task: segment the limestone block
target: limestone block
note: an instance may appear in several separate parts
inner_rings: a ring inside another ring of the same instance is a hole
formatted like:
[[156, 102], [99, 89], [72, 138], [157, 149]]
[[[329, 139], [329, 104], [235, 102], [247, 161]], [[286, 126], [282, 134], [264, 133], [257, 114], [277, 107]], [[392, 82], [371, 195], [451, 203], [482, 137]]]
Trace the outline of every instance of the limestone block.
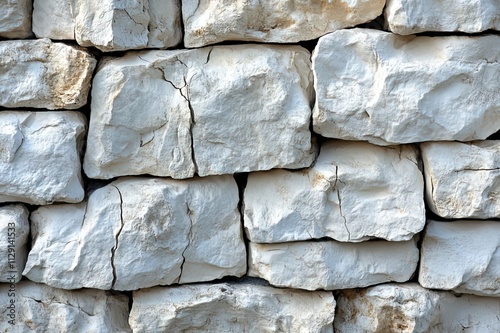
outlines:
[[181, 41], [182, 36], [179, 0], [136, 0], [128, 1], [106, 0], [102, 1], [74, 0], [37, 0], [34, 5], [33, 20], [33, 30], [38, 37], [44, 37], [54, 39], [76, 39], [81, 46], [94, 46], [103, 51], [115, 51], [131, 49], [154, 48], [165, 48], [177, 45]]
[[25, 265], [28, 253], [27, 248], [27, 241], [30, 230], [28, 219], [29, 212], [23, 204], [11, 204], [13, 205], [0, 206], [0, 282], [18, 283], [21, 279], [21, 275]]
[[17, 38], [27, 38], [32, 35], [31, 26], [31, 22], [32, 0], [4, 0], [0, 2], [0, 37], [16, 39]]
[[38, 205], [43, 205], [55, 202], [67, 202], [74, 203], [82, 201], [84, 197], [84, 190], [82, 186], [80, 153], [86, 128], [86, 120], [84, 115], [78, 112], [70, 111], [37, 112], [21, 111], [0, 111], [0, 202], [11, 202], [18, 201]]
[[272, 243], [313, 239], [328, 237], [341, 241], [359, 242], [375, 237], [393, 241], [407, 241], [423, 229], [425, 224], [424, 185], [422, 174], [417, 165], [417, 154], [412, 146], [380, 147], [364, 142], [327, 141], [321, 146], [321, 152], [313, 167], [301, 171], [277, 170], [250, 174], [244, 194], [244, 214], [245, 228], [248, 238], [254, 243]]
[[315, 156], [315, 148], [312, 144], [309, 128], [312, 91], [309, 53], [299, 46], [235, 45], [223, 46], [186, 51], [153, 51], [129, 54], [121, 58], [111, 58], [104, 61], [93, 82], [91, 114], [88, 144], [93, 150], [87, 150], [83, 168], [90, 178], [112, 178], [117, 176], [147, 174], [177, 178], [190, 178], [196, 172], [201, 176], [283, 168], [300, 168], [310, 166]]
[[313, 110], [313, 130], [323, 136], [351, 140], [362, 140], [382, 145], [429, 141], [467, 141], [486, 138], [500, 129], [500, 95], [497, 90], [500, 83], [500, 36], [448, 36], [444, 37], [400, 36], [382, 31], [366, 29], [340, 30], [320, 38], [312, 57], [316, 92], [316, 103]]
[[90, 81], [97, 61], [89, 53], [78, 48], [60, 43], [53, 43], [47, 39], [38, 39], [40, 40], [6, 41], [0, 42], [0, 106], [9, 107], [19, 107], [57, 109], [76, 109], [85, 106], [90, 88]]
[[428, 288], [450, 290], [460, 293], [468, 293], [487, 296], [500, 296], [500, 221], [484, 221], [460, 220], [462, 221], [445, 222], [429, 221], [422, 244], [419, 281], [422, 286]]
[[422, 1], [402, 0], [387, 0], [387, 4], [385, 8], [385, 16], [388, 27], [391, 31], [400, 35], [408, 35], [427, 31], [450, 32], [459, 31], [469, 33], [478, 33], [490, 29], [500, 30], [500, 3], [496, 0], [426, 0]]
[[208, 281], [228, 276], [243, 276], [246, 271], [246, 252], [241, 233], [240, 216], [237, 209], [238, 191], [235, 181], [229, 175], [183, 181], [168, 179], [128, 178], [120, 179], [92, 193], [87, 202], [76, 205], [54, 205], [42, 207], [33, 212], [31, 216], [33, 244], [24, 273], [30, 280], [47, 284], [54, 287], [67, 289], [88, 288], [124, 290], [132, 290], [159, 285]]
[[335, 301], [331, 292], [312, 292], [274, 288], [250, 281], [251, 282], [207, 284], [188, 285], [171, 287], [157, 287], [133, 292], [133, 303], [129, 322], [134, 332], [154, 332], [160, 326], [164, 332], [253, 332], [257, 333], [266, 332], [295, 332], [300, 333], [310, 332], [333, 333], [333, 323], [335, 308]]
[[[129, 311], [128, 296], [91, 289], [85, 289], [73, 291], [62, 290], [29, 281], [23, 281], [15, 286], [14, 292], [10, 291], [12, 286], [5, 284], [0, 284], [0, 302], [3, 306], [0, 316], [0, 332], [26, 332], [86, 332], [119, 333], [132, 332], [127, 322]], [[9, 309], [5, 310], [11, 299], [15, 300], [15, 316], [12, 320]], [[10, 319], [15, 322], [9, 323]], [[8, 295], [12, 293], [12, 297]]]
[[487, 140], [468, 143], [448, 142], [425, 143], [421, 145], [422, 157], [425, 166], [426, 192], [426, 199], [432, 211], [443, 218], [476, 218], [481, 219], [500, 218], [500, 141]]
[[371, 241], [353, 244], [330, 241], [280, 243], [278, 244], [265, 244], [249, 243], [249, 275], [263, 278], [275, 286], [313, 290], [321, 289], [330, 290], [353, 288], [359, 288], [390, 281], [403, 282], [407, 281], [412, 277], [420, 257], [414, 240], [404, 242]]
[[277, 43], [294, 43], [305, 40], [315, 39], [329, 32], [371, 21], [380, 15], [385, 4], [385, 0], [373, 0], [335, 1], [313, 0], [298, 1], [292, 0], [253, 1], [245, 0], [230, 1], [196, 0], [182, 0], [182, 9], [185, 32], [184, 44], [188, 47], [197, 47], [229, 40], [251, 41]]
[[500, 303], [494, 298], [460, 295], [456, 296], [448, 292], [441, 292], [431, 291], [421, 287], [417, 284], [410, 283], [408, 284], [388, 284], [380, 285], [361, 290], [346, 290], [339, 293], [336, 316], [334, 323], [336, 332], [354, 332], [365, 333], [374, 332], [423, 333], [466, 332], [480, 333], [487, 332], [498, 332], [500, 328], [498, 317], [500, 309]]

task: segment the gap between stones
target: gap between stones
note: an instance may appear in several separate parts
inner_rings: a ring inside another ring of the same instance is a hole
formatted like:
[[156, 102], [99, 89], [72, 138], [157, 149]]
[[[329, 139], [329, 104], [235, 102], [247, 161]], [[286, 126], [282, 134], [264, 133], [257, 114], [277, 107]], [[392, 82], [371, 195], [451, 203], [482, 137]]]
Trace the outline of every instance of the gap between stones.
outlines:
[[117, 191], [119, 195], [120, 199], [120, 217], [121, 225], [119, 230], [115, 236], [115, 245], [111, 250], [111, 262], [113, 277], [111, 288], [111, 289], [115, 286], [116, 280], [116, 270], [114, 262], [115, 252], [118, 246], [118, 240], [124, 226], [123, 215], [123, 200], [122, 195], [120, 191], [117, 186], [111, 184]]

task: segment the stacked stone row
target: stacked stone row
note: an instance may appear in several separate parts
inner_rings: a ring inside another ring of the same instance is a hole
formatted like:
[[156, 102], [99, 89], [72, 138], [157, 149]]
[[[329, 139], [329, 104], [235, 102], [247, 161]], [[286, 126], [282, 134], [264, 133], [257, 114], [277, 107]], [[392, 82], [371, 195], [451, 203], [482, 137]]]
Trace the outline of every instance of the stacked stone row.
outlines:
[[[13, 329], [8, 305], [14, 289], [17, 311], [15, 329], [21, 332], [64, 332], [79, 329], [91, 332], [334, 332], [456, 332], [496, 332], [500, 331], [500, 143], [495, 138], [500, 127], [500, 6], [494, 1], [407, 0], [369, 1], [246, 1], [170, 0], [116, 1], [16, 0], [0, 3], [0, 68], [0, 259], [2, 269], [0, 289], [0, 331]], [[383, 19], [386, 31], [354, 26]], [[297, 43], [319, 38], [312, 53]], [[450, 35], [430, 37], [436, 30]]]

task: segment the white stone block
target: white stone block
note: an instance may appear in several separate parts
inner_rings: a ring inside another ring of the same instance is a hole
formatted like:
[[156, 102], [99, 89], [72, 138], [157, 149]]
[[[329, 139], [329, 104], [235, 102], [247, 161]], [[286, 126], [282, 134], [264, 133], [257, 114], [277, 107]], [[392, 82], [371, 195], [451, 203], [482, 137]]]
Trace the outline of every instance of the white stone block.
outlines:
[[29, 213], [25, 206], [21, 204], [13, 204], [11, 205], [0, 206], [0, 265], [1, 269], [0, 274], [0, 282], [5, 282], [16, 283], [20, 281], [22, 277], [22, 272], [25, 266], [28, 253], [27, 244], [28, 236], [30, 232], [30, 226], [28, 220]]
[[30, 37], [32, 34], [31, 28], [32, 6], [32, 0], [2, 0], [0, 3], [0, 37], [7, 38], [17, 39]]

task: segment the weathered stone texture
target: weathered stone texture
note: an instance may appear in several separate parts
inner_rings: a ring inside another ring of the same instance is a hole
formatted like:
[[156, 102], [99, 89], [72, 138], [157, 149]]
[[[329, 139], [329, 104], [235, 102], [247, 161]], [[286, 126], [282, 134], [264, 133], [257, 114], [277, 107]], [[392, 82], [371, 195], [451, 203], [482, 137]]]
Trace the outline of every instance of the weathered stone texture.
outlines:
[[467, 141], [486, 138], [500, 129], [500, 95], [497, 90], [500, 85], [500, 36], [449, 36], [443, 37], [401, 36], [381, 31], [364, 29], [339, 30], [320, 39], [313, 54], [313, 69], [315, 77], [316, 101], [313, 112], [314, 131], [324, 136], [349, 140], [362, 140], [382, 145], [428, 141], [452, 140]]
[[17, 38], [27, 38], [32, 35], [31, 26], [31, 22], [32, 0], [2, 0], [0, 3], [0, 37], [16, 39]]
[[264, 278], [274, 286], [314, 290], [320, 289], [331, 290], [353, 288], [359, 288], [390, 281], [401, 282], [409, 281], [415, 271], [419, 257], [419, 253], [414, 240], [403, 242], [370, 241], [355, 244], [332, 241], [310, 242], [298, 242], [274, 244], [249, 243], [249, 275]]
[[387, 0], [387, 4], [385, 8], [385, 16], [389, 30], [400, 35], [408, 35], [427, 31], [448, 32], [459, 31], [469, 33], [478, 33], [490, 29], [500, 30], [500, 2], [497, 0], [423, 0], [419, 1], [407, 0]]
[[476, 218], [481, 219], [500, 218], [500, 141], [489, 140], [468, 143], [450, 142], [442, 142], [426, 143], [421, 145], [422, 159], [425, 167], [426, 191], [426, 199], [431, 210], [438, 215], [445, 218]]
[[[88, 332], [119, 333], [132, 332], [128, 323], [128, 298], [124, 295], [113, 294], [98, 290], [88, 289], [73, 291], [67, 291], [28, 281], [23, 281], [16, 285], [14, 299], [8, 296], [10, 286], [6, 284], [0, 284], [0, 302], [3, 306], [0, 312], [0, 331], [17, 333], [40, 332]], [[7, 321], [11, 320], [10, 313], [6, 307], [11, 298], [16, 300], [15, 326]]]
[[182, 0], [182, 9], [185, 32], [184, 43], [186, 47], [198, 47], [230, 40], [237, 41], [249, 41], [279, 43], [294, 43], [305, 40], [315, 39], [329, 32], [371, 21], [381, 14], [386, 0], [373, 0], [335, 1], [313, 0], [298, 1], [294, 0], [251, 1], [247, 0], [226, 1], [218, 0]]
[[454, 295], [448, 292], [441, 292], [431, 291], [421, 287], [417, 284], [410, 283], [401, 285], [393, 284], [380, 285], [361, 290], [349, 290], [341, 291], [338, 298], [336, 317], [334, 323], [336, 332], [353, 332], [366, 333], [373, 332], [424, 333], [465, 332], [479, 333], [488, 332], [498, 332], [500, 328], [500, 322], [497, 317], [500, 312], [500, 303], [498, 299], [468, 295]]
[[335, 301], [331, 292], [311, 292], [296, 290], [277, 289], [252, 281], [248, 282], [188, 285], [165, 288], [158, 287], [133, 292], [133, 304], [129, 321], [134, 332], [149, 332], [156, 331], [159, 326], [166, 332], [252, 332], [259, 333], [264, 332], [333, 333], [333, 325]]
[[84, 197], [84, 190], [82, 186], [80, 158], [80, 152], [86, 127], [85, 117], [81, 113], [72, 111], [42, 112], [14, 111], [0, 111], [0, 202], [10, 202], [19, 201], [31, 204], [42, 205], [54, 202], [67, 202], [74, 203], [82, 201]]
[[500, 296], [500, 221], [467, 221], [444, 222], [428, 221], [422, 245], [419, 281], [424, 288], [451, 290], [460, 293], [468, 293], [487, 296]]
[[142, 0], [128, 1], [106, 0], [102, 1], [72, 0], [39, 0], [34, 3], [33, 22], [33, 30], [37, 37], [44, 37], [54, 39], [67, 39], [76, 40], [81, 46], [94, 46], [103, 51], [115, 51], [131, 49], [152, 48], [165, 48], [177, 45], [182, 38], [180, 11], [180, 5], [178, 0]]
[[0, 282], [5, 282], [16, 283], [20, 281], [22, 277], [22, 272], [26, 262], [28, 252], [27, 247], [27, 241], [30, 230], [30, 226], [28, 220], [29, 213], [25, 206], [21, 204], [11, 204], [13, 205], [0, 206]]
[[47, 39], [38, 39], [40, 40], [4, 41], [0, 42], [0, 106], [9, 107], [18, 107], [56, 109], [76, 109], [86, 105], [89, 90], [91, 77], [96, 64], [94, 57], [84, 50], [61, 43], [54, 43]]
[[241, 233], [240, 216], [237, 209], [238, 193], [235, 181], [229, 175], [184, 181], [165, 179], [127, 178], [118, 180], [92, 193], [87, 202], [77, 205], [56, 205], [41, 207], [31, 214], [33, 244], [24, 273], [30, 280], [45, 283], [54, 287], [67, 289], [88, 288], [124, 290], [132, 290], [166, 284], [208, 281], [229, 275], [242, 276], [246, 270], [246, 253]]
[[362, 142], [328, 141], [321, 146], [321, 152], [314, 165], [310, 169], [298, 171], [278, 170], [250, 174], [244, 195], [244, 219], [246, 232], [250, 240], [257, 243], [274, 243], [328, 237], [341, 241], [359, 242], [373, 237], [396, 241], [407, 241], [423, 229], [425, 224], [424, 189], [423, 177], [417, 165], [417, 155], [415, 149], [410, 146], [381, 147]]
[[301, 47], [248, 45], [222, 46], [188, 51], [157, 51], [129, 54], [124, 57], [105, 60], [94, 80], [92, 94], [92, 111], [88, 140], [89, 148], [84, 159], [84, 170], [90, 178], [111, 178], [122, 175], [147, 174], [177, 178], [190, 178], [196, 172], [201, 176], [281, 168], [300, 168], [310, 166], [316, 156], [309, 129], [310, 107], [312, 92], [309, 53]]

